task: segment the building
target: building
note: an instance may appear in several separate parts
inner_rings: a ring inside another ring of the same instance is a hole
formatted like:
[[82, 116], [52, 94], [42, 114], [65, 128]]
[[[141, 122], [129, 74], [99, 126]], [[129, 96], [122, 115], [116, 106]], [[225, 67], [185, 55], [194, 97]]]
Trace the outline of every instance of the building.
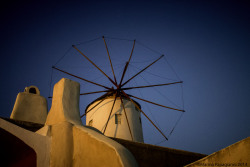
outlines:
[[[88, 116], [88, 121], [89, 125], [93, 119], [92, 126], [84, 126], [81, 121], [79, 110], [79, 95], [80, 87], [79, 83], [63, 78], [54, 87], [52, 105], [50, 111], [44, 121], [44, 117], [40, 116], [40, 121], [38, 115], [43, 111], [42, 107], [35, 108], [31, 118], [28, 113], [22, 117], [14, 116], [16, 112], [26, 112], [25, 107], [30, 108], [34, 103], [32, 102], [33, 96], [29, 96], [31, 99], [25, 98], [25, 104], [19, 102], [18, 95], [12, 114], [12, 119], [6, 118], [0, 118], [1, 150], [2, 159], [1, 160], [1, 166], [36, 166], [40, 167], [57, 166], [86, 166], [90, 167], [95, 166], [101, 166], [116, 167], [120, 166], [127, 167], [144, 166], [142, 167], [153, 166], [168, 166], [172, 167], [179, 166], [206, 166], [211, 165], [215, 166], [229, 164], [227, 166], [236, 164], [245, 165], [250, 164], [249, 160], [250, 154], [250, 137], [218, 152], [208, 156], [196, 153], [155, 146], [136, 141], [131, 141], [127, 132], [124, 139], [113, 138], [105, 136], [101, 131], [94, 127], [95, 121], [99, 116]], [[123, 122], [125, 119], [115, 119], [115, 115], [123, 112], [114, 111], [113, 126], [119, 125], [119, 121]], [[107, 102], [110, 99], [111, 95], [100, 98]], [[88, 109], [101, 99], [98, 99], [89, 105]], [[20, 106], [24, 106], [23, 110], [15, 110]], [[135, 115], [139, 123], [140, 114]], [[128, 104], [128, 110], [134, 106]], [[34, 94], [34, 91], [27, 91], [25, 92]], [[135, 137], [136, 130], [132, 133]], [[117, 137], [110, 133], [112, 137]], [[39, 104], [43, 106], [44, 102]], [[130, 111], [137, 112], [133, 110]]]

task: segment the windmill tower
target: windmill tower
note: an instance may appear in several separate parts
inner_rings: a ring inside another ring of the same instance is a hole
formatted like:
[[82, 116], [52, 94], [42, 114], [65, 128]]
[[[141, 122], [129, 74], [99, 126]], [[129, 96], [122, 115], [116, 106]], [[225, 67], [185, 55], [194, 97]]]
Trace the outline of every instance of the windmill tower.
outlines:
[[[141, 118], [141, 114], [137, 107], [137, 106], [141, 107], [135, 100], [133, 104], [128, 98], [123, 95], [116, 95], [111, 92], [109, 92], [97, 99], [87, 106], [86, 111], [86, 125], [94, 127], [103, 132], [106, 136], [139, 142], [143, 142], [143, 136]], [[114, 104], [115, 98], [116, 100]]]

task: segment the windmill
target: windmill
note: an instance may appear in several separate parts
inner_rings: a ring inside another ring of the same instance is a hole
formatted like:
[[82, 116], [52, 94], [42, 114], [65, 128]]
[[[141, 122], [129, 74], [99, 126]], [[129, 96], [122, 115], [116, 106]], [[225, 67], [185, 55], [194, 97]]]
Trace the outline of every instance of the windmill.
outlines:
[[[109, 61], [109, 65], [112, 72], [112, 78], [104, 72], [100, 66], [99, 66], [92, 60], [76, 45], [72, 45], [73, 49], [77, 51], [80, 55], [102, 75], [109, 81], [110, 85], [108, 86], [104, 84], [96, 82], [92, 80], [82, 77], [61, 69], [55, 66], [52, 67], [53, 69], [78, 79], [95, 86], [101, 88], [100, 90], [81, 93], [82, 96], [96, 94], [104, 93], [104, 94], [89, 104], [86, 108], [85, 113], [80, 116], [82, 117], [86, 116], [86, 124], [97, 128], [104, 134], [108, 136], [126, 139], [129, 140], [143, 142], [143, 138], [141, 120], [141, 114], [146, 118], [153, 127], [166, 139], [163, 140], [168, 140], [167, 136], [161, 130], [150, 118], [142, 109], [140, 105], [137, 101], [142, 101], [146, 103], [166, 109], [181, 112], [186, 112], [182, 109], [172, 107], [165, 105], [143, 98], [127, 93], [127, 91], [132, 90], [139, 89], [143, 90], [148, 88], [163, 87], [169, 85], [180, 84], [184, 82], [179, 81], [164, 83], [159, 83], [143, 85], [133, 86], [129, 86], [128, 87], [129, 83], [156, 64], [165, 56], [161, 55], [136, 72], [131, 76], [125, 79], [132, 59], [135, 47], [136, 41], [137, 40], [133, 40], [132, 50], [131, 48], [130, 54], [123, 68], [121, 77], [119, 79], [116, 75], [110, 54], [107, 43], [105, 37], [102, 37], [103, 42], [106, 49], [107, 55]], [[115, 122], [115, 125], [110, 125], [110, 121]], [[118, 125], [120, 130], [120, 133], [118, 129]]]

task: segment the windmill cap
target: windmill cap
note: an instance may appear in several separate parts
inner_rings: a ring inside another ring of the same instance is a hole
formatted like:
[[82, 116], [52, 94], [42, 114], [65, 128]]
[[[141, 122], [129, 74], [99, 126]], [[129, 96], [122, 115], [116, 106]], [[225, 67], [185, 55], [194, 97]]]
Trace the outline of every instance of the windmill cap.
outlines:
[[[93, 101], [88, 105], [87, 106], [85, 110], [86, 112], [88, 108], [93, 104], [98, 101], [102, 100], [106, 98], [113, 97], [114, 96], [114, 92], [108, 92], [106, 93], [100, 97], [96, 99]], [[136, 101], [132, 99], [134, 103], [135, 102], [141, 109], [141, 105]], [[122, 95], [123, 96], [119, 96], [117, 97], [122, 97], [123, 99], [130, 100], [128, 98]]]

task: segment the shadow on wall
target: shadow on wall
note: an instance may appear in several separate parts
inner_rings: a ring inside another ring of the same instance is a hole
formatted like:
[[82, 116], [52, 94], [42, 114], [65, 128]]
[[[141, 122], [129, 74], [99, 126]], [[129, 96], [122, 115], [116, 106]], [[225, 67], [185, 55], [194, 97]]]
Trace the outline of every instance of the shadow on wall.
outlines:
[[21, 140], [15, 136], [8, 132], [0, 128], [0, 135], [5, 137], [0, 137], [0, 141], [1, 145], [0, 144], [1, 150], [0, 148], [1, 160], [1, 166], [8, 166], [15, 167], [19, 166], [28, 167], [35, 167], [37, 166], [36, 161], [36, 155], [35, 151]]

